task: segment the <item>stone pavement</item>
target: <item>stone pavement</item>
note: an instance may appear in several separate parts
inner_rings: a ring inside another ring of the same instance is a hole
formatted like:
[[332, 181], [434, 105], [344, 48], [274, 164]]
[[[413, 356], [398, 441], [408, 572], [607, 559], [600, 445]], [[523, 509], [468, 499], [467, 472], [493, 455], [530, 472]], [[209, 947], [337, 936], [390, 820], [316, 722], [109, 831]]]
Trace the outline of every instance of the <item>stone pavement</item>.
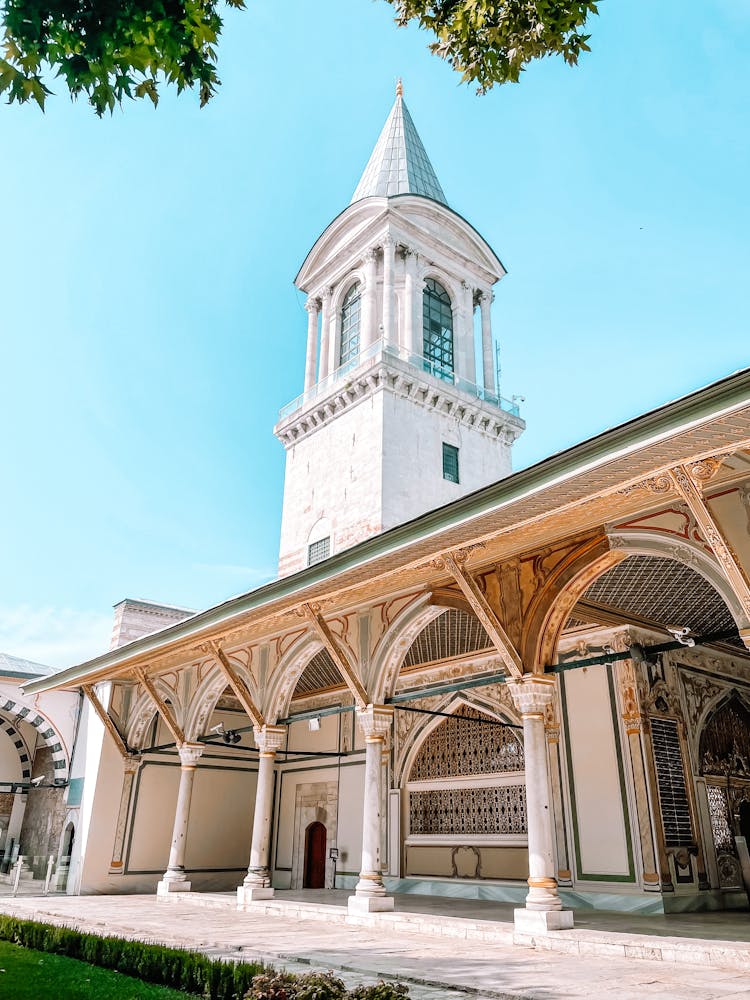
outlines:
[[746, 969], [720, 969], [666, 961], [634, 960], [625, 956], [602, 957], [579, 946], [573, 954], [409, 932], [399, 928], [305, 921], [259, 912], [240, 912], [227, 905], [208, 909], [182, 901], [159, 905], [151, 895], [0, 899], [0, 910], [19, 916], [76, 925], [89, 930], [191, 947], [215, 956], [257, 958], [298, 971], [303, 967], [328, 968], [344, 971], [348, 980], [370, 982], [381, 976], [407, 981], [413, 1000], [454, 1000], [461, 997], [555, 1000], [559, 998], [604, 997], [613, 1000], [750, 1000], [750, 957]]

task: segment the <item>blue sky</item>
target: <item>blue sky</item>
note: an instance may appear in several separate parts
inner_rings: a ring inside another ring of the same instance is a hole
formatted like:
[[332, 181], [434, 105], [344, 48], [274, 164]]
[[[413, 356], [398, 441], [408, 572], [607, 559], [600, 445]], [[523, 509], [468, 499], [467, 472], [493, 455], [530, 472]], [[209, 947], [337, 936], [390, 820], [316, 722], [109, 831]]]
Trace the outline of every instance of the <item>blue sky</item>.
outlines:
[[495, 248], [510, 272], [497, 289], [492, 321], [503, 352], [503, 394], [522, 393], [528, 430], [515, 447], [516, 469], [750, 363], [747, 316], [750, 130], [750, 4], [745, 0], [603, 2], [591, 26], [593, 50], [576, 70], [550, 59], [531, 67], [519, 84], [479, 97], [427, 49], [428, 35], [394, 27], [391, 7], [377, 0], [290, 0], [282, 5], [248, 0], [248, 11], [228, 13], [220, 53], [221, 92], [201, 111], [194, 94], [164, 95], [157, 111], [133, 103], [103, 121], [60, 93], [43, 116], [33, 107], [0, 106], [2, 455], [0, 462], [0, 650], [62, 666], [95, 654], [108, 645], [112, 604], [126, 595], [200, 608], [252, 587], [275, 573], [283, 479], [283, 449], [271, 433], [278, 409], [302, 390], [306, 313], [292, 280], [309, 247], [331, 219], [346, 206], [391, 105], [396, 76], [451, 206], [471, 221]]

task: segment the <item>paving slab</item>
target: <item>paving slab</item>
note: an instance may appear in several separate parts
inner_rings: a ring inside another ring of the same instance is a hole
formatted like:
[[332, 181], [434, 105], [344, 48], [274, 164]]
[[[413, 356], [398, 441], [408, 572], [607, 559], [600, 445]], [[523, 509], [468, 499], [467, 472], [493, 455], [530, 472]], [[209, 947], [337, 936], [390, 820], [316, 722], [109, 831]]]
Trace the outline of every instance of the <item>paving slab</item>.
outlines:
[[349, 982], [371, 982], [382, 976], [408, 982], [413, 1000], [451, 1000], [468, 994], [489, 1000], [557, 1000], [605, 995], [613, 1000], [722, 1000], [750, 1000], [747, 972], [736, 969], [708, 969], [703, 965], [629, 958], [576, 950], [574, 954], [478, 940], [458, 940], [398, 928], [295, 919], [263, 912], [239, 912], [228, 905], [203, 908], [181, 899], [162, 906], [147, 895], [0, 899], [0, 910], [20, 916], [74, 925], [90, 930], [193, 948], [227, 959], [257, 958], [298, 971], [308, 967], [338, 969]]

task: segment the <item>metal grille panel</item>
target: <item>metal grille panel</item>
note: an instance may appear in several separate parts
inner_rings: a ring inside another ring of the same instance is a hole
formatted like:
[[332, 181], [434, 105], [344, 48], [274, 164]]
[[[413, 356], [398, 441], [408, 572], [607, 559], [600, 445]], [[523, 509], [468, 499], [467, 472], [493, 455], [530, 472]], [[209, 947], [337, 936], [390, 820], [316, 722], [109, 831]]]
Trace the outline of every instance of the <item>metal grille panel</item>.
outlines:
[[483, 627], [476, 617], [458, 609], [449, 609], [431, 622], [419, 633], [406, 655], [402, 666], [407, 668], [491, 648], [492, 644]]
[[693, 569], [674, 559], [641, 555], [634, 555], [624, 560], [598, 578], [586, 591], [585, 599], [669, 626], [684, 627], [688, 625], [697, 636], [736, 628], [734, 620], [725, 602], [709, 582]]
[[410, 781], [435, 779], [445, 777], [478, 775], [523, 770], [525, 765], [523, 746], [512, 728], [498, 724], [488, 716], [469, 707], [464, 707], [460, 712], [442, 722], [428, 735], [418, 753], [411, 770]]
[[469, 789], [457, 788], [410, 792], [410, 834], [477, 835], [506, 834], [523, 834], [527, 832], [525, 785], [511, 785]]
[[657, 776], [658, 791], [664, 830], [666, 847], [691, 846], [694, 842], [677, 721], [671, 719], [651, 718], [651, 736]]
[[344, 686], [344, 682], [330, 655], [326, 649], [321, 649], [311, 660], [303, 672], [297, 684], [293, 697], [297, 697], [315, 692], [319, 690]]

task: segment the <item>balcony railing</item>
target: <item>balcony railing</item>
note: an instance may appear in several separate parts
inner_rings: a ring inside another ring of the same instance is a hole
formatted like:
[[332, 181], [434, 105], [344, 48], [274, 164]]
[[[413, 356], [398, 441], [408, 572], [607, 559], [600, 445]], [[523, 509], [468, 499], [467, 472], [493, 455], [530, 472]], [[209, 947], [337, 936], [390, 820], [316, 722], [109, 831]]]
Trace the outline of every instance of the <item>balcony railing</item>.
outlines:
[[423, 372], [464, 392], [492, 405], [516, 417], [520, 416], [518, 404], [503, 397], [469, 380], [459, 377], [456, 373], [433, 362], [423, 356], [412, 354], [400, 346], [386, 343], [380, 338], [366, 349], [290, 402], [280, 410], [280, 419], [285, 419], [315, 400], [326, 395], [335, 384], [341, 382], [349, 374], [366, 366], [367, 362], [377, 358], [396, 358]]

